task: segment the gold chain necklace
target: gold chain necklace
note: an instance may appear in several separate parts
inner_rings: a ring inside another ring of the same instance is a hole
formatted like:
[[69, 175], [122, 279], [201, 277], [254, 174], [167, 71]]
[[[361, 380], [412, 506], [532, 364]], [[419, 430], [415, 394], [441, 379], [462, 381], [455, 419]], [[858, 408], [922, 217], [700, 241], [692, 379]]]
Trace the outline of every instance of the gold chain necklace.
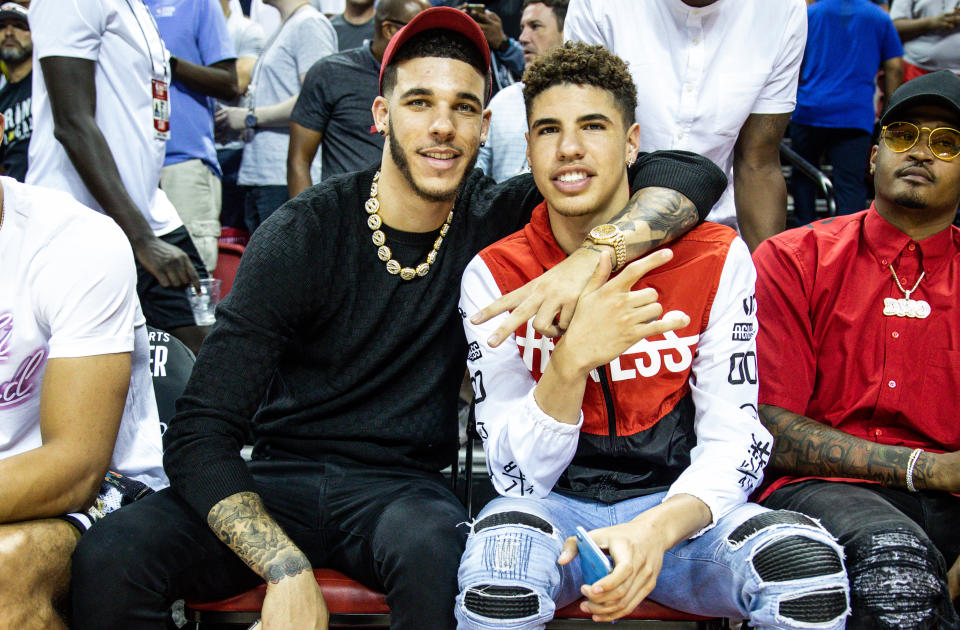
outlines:
[[392, 257], [391, 249], [385, 244], [386, 237], [381, 229], [383, 222], [379, 214], [379, 207], [378, 195], [380, 171], [378, 170], [374, 175], [370, 190], [370, 196], [365, 205], [365, 209], [368, 214], [367, 225], [372, 231], [372, 241], [378, 248], [377, 254], [380, 260], [385, 262], [387, 271], [392, 275], [400, 275], [401, 279], [408, 281], [416, 277], [426, 276], [436, 259], [440, 247], [449, 229], [453, 216], [453, 211], [451, 210], [445, 222], [440, 229], [440, 233], [426, 259], [415, 268], [409, 267], [402, 267], [400, 263]]
[[891, 263], [888, 266], [899, 289], [906, 296], [902, 299], [884, 298], [884, 307], [883, 314], [886, 316], [892, 316], [925, 319], [931, 314], [931, 308], [925, 300], [915, 300], [910, 298], [911, 294], [916, 291], [925, 276], [925, 271], [923, 271], [913, 287], [909, 290], [904, 289]]

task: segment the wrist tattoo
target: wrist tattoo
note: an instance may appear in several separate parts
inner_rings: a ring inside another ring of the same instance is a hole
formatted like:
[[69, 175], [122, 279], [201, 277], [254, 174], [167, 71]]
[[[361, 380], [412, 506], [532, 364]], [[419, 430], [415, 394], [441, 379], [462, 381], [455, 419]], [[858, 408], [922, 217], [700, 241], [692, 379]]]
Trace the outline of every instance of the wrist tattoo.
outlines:
[[218, 502], [210, 511], [207, 518], [208, 524], [217, 536], [229, 547], [253, 570], [266, 579], [275, 583], [285, 577], [296, 575], [311, 568], [308, 560], [266, 510], [261, 498], [254, 492], [240, 492]]
[[698, 223], [699, 216], [695, 205], [681, 193], [670, 189], [655, 187], [641, 189], [630, 199], [625, 207], [611, 222], [621, 229], [625, 234], [639, 232], [644, 225], [650, 231], [647, 240], [627, 239], [627, 259], [631, 260], [683, 234]]

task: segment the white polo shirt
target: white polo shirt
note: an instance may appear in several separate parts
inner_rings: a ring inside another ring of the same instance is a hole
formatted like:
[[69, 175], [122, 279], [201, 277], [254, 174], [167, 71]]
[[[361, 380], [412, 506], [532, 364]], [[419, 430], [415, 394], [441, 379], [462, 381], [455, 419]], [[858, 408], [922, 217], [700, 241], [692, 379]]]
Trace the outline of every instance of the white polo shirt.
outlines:
[[103, 211], [78, 174], [63, 147], [53, 134], [54, 127], [48, 94], [39, 60], [53, 55], [95, 61], [96, 112], [95, 119], [111, 151], [125, 189], [148, 222], [154, 234], [163, 235], [182, 225], [173, 205], [156, 200], [160, 174], [165, 154], [165, 140], [156, 137], [153, 119], [153, 79], [171, 81], [166, 52], [154, 20], [140, 0], [33, 0], [29, 13], [34, 49], [34, 60], [32, 108], [34, 128], [29, 149], [29, 168], [25, 182], [68, 192], [81, 203], [98, 211]]
[[0, 460], [42, 446], [39, 422], [41, 393], [47, 360], [65, 357], [84, 357], [116, 353], [131, 353], [130, 383], [110, 469], [143, 482], [157, 490], [169, 484], [162, 469], [161, 435], [149, 363], [149, 340], [136, 292], [136, 274], [131, 247], [115, 221], [90, 211], [62, 192], [27, 185], [2, 177], [4, 217], [0, 228], [0, 291]]
[[638, 91], [637, 120], [641, 127], [641, 150], [679, 149], [692, 151], [708, 157], [727, 173], [729, 186], [707, 219], [736, 227], [733, 187], [733, 150], [741, 127], [750, 114], [780, 114], [794, 111], [799, 73], [806, 37], [806, 5], [804, 0], [718, 0], [705, 8], [692, 8], [680, 0], [571, 0], [564, 27], [564, 39], [604, 45], [627, 62]]

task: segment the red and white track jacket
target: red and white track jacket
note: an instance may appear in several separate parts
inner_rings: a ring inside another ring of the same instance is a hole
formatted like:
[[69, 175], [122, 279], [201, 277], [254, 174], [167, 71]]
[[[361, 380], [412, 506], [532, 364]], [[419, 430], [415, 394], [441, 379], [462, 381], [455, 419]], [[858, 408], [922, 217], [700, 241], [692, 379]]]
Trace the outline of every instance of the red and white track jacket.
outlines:
[[461, 287], [461, 307], [468, 344], [468, 364], [475, 391], [477, 429], [482, 437], [493, 484], [502, 495], [541, 497], [554, 490], [608, 503], [668, 489], [667, 497], [682, 493], [699, 497], [710, 508], [714, 522], [742, 502], [760, 484], [773, 441], [757, 417], [757, 392], [755, 271], [748, 249], [731, 228], [706, 222], [670, 245], [675, 257], [643, 278], [633, 289], [651, 286], [657, 290], [665, 312], [678, 309], [691, 316], [688, 327], [641, 340], [614, 361], [590, 373], [578, 425], [562, 424], [540, 410], [532, 393], [548, 362], [555, 343], [534, 331], [531, 319], [494, 350], [485, 342], [506, 315], [475, 326], [465, 317], [549, 269], [567, 257], [553, 238], [545, 205], [541, 203], [525, 228], [483, 250], [466, 268]]

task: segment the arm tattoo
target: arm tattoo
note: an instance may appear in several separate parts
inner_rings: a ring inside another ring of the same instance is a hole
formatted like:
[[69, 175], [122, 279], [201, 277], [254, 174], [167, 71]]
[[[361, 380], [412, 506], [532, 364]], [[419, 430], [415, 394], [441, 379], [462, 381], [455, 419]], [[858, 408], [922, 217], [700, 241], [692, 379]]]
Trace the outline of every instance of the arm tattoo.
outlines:
[[268, 514], [259, 495], [252, 492], [240, 492], [218, 502], [208, 513], [207, 522], [216, 535], [242, 559], [253, 570], [266, 580], [276, 583], [286, 577], [295, 576], [312, 568], [306, 557], [289, 538], [275, 520]]
[[[760, 420], [774, 436], [774, 448], [770, 463], [771, 467], [790, 474], [829, 477], [843, 477], [875, 481], [889, 487], [905, 488], [907, 463], [912, 449], [880, 444], [856, 437], [806, 417], [775, 406], [760, 405]], [[929, 487], [934, 460], [931, 454], [923, 453], [914, 467], [914, 483], [919, 488]]]
[[656, 187], [649, 187], [640, 190], [632, 196], [623, 210], [610, 222], [618, 226], [624, 234], [628, 260], [633, 260], [653, 249], [680, 236], [698, 223], [699, 217], [695, 205], [684, 195], [671, 189]]

